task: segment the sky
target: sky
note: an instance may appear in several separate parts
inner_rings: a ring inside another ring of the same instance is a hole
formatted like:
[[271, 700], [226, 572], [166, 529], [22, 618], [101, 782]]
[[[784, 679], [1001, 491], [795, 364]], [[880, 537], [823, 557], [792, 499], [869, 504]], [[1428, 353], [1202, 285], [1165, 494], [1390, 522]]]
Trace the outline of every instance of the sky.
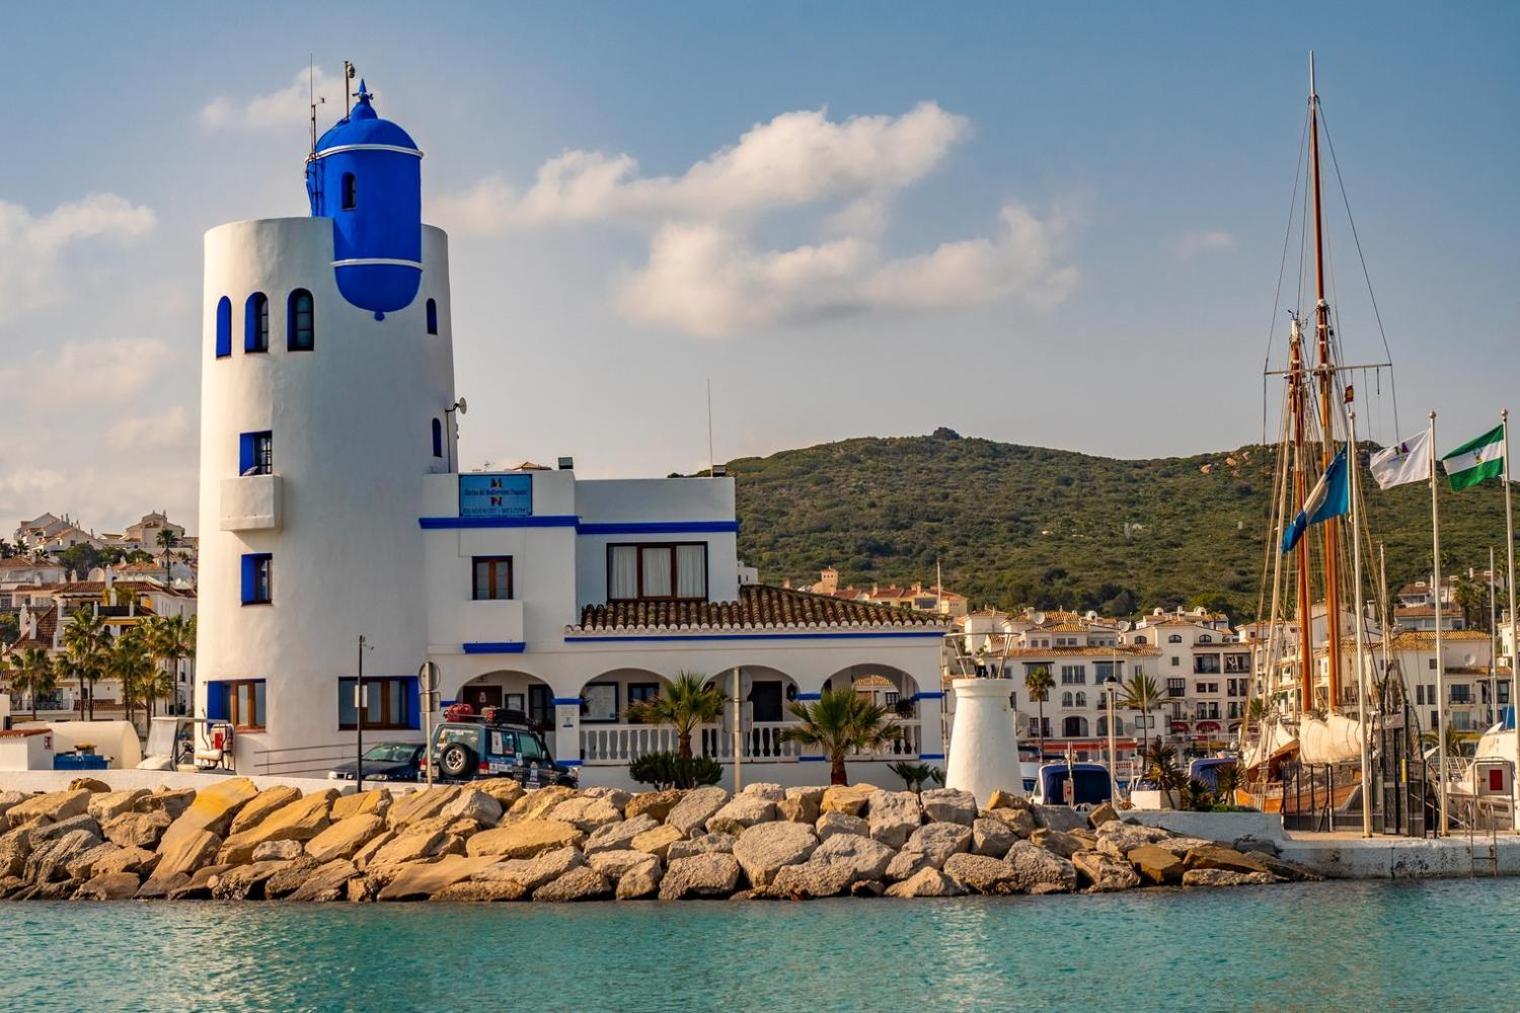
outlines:
[[[306, 215], [307, 62], [315, 59], [321, 130], [342, 110], [341, 61], [355, 62], [382, 115], [404, 125], [423, 149], [424, 218], [450, 231], [456, 387], [470, 402], [459, 436], [464, 467], [574, 456], [584, 477], [660, 475], [707, 465], [707, 381], [711, 380], [716, 454], [720, 461], [854, 436], [923, 434], [946, 425], [965, 435], [1135, 459], [1201, 453], [1262, 439], [1263, 365], [1280, 368], [1290, 308], [1313, 309], [1299, 291], [1297, 234], [1273, 318], [1304, 120], [1307, 50], [1315, 48], [1323, 109], [1394, 365], [1398, 418], [1388, 380], [1359, 379], [1363, 433], [1384, 442], [1419, 431], [1435, 409], [1442, 444], [1455, 445], [1493, 425], [1520, 377], [1520, 199], [1513, 181], [1520, 158], [1520, 8], [1512, 4], [1413, 5], [963, 4], [394, 4], [11, 5], [0, 17], [0, 391], [0, 529], [48, 509], [110, 531], [160, 507], [195, 531], [202, 233], [227, 220]], [[1346, 360], [1379, 363], [1386, 355], [1333, 169], [1327, 162], [1326, 200], [1334, 303]]]

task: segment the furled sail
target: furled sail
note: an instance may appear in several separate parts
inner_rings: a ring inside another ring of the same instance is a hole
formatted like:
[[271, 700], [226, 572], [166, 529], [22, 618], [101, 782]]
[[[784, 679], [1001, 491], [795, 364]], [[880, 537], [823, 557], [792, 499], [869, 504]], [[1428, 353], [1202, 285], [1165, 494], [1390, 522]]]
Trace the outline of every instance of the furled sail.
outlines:
[[1356, 719], [1331, 712], [1324, 721], [1313, 717], [1306, 717], [1300, 722], [1299, 733], [1300, 756], [1303, 762], [1310, 764], [1324, 764], [1359, 761], [1361, 753], [1361, 724]]

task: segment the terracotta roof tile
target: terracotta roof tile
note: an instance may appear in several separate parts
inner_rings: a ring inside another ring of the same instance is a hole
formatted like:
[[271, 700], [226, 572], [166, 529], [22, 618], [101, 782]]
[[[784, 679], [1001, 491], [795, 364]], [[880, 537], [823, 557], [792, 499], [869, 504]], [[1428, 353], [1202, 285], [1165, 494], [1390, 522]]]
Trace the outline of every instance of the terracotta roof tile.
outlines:
[[853, 601], [766, 585], [741, 585], [738, 600], [726, 602], [697, 601], [614, 602], [584, 606], [576, 631], [593, 631], [685, 628], [696, 629], [811, 628], [826, 627], [913, 627], [929, 629], [949, 629], [944, 617], [865, 602]]

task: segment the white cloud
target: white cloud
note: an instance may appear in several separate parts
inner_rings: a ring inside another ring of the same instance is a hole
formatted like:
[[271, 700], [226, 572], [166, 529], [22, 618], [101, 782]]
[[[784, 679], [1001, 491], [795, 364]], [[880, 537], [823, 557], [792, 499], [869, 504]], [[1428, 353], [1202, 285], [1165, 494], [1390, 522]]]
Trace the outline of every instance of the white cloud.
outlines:
[[1178, 259], [1187, 260], [1205, 252], [1229, 250], [1235, 248], [1236, 240], [1230, 232], [1222, 230], [1193, 230], [1185, 233], [1171, 244], [1171, 250]]
[[92, 400], [127, 400], [146, 390], [170, 360], [170, 348], [163, 340], [143, 338], [117, 338], [88, 341], [70, 341], [49, 355], [49, 368], [56, 376], [67, 379], [68, 389], [76, 396]]
[[240, 129], [246, 128], [263, 129], [304, 125], [309, 122], [311, 94], [334, 103], [341, 102], [344, 89], [341, 81], [316, 67], [313, 82], [309, 85], [308, 68], [301, 68], [293, 76], [289, 86], [242, 101], [218, 95], [199, 110], [199, 119], [203, 127], [209, 130]]
[[147, 416], [126, 418], [110, 424], [107, 434], [107, 443], [113, 449], [123, 451], [157, 450], [183, 447], [190, 433], [189, 413], [183, 405], [174, 405], [166, 411]]
[[24, 313], [58, 301], [64, 293], [64, 263], [70, 252], [88, 248], [96, 241], [120, 242], [140, 239], [156, 227], [156, 217], [152, 209], [111, 193], [91, 193], [79, 200], [64, 203], [38, 217], [20, 205], [0, 200], [0, 325], [15, 321]]

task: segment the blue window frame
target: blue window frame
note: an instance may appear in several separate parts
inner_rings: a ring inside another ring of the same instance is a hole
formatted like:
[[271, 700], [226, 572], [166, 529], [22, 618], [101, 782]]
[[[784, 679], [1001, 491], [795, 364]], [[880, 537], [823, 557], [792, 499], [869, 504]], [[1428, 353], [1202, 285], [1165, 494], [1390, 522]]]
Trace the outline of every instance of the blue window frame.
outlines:
[[432, 455], [435, 457], [443, 457], [443, 433], [442, 424], [439, 419], [435, 418], [431, 421], [432, 445]]
[[287, 351], [314, 351], [314, 299], [310, 292], [304, 289], [296, 289], [290, 293], [287, 302]]
[[272, 474], [272, 431], [259, 431], [240, 434], [239, 449], [239, 477]]
[[241, 600], [243, 605], [268, 604], [272, 603], [272, 553], [250, 553], [242, 555], [241, 590]]
[[429, 335], [434, 335], [438, 334], [437, 304], [435, 299], [429, 298], [426, 302], [425, 306], [426, 314], [426, 330]]
[[260, 731], [267, 727], [267, 704], [266, 679], [239, 679], [208, 682], [205, 718], [212, 721], [229, 721], [238, 729]]
[[268, 300], [264, 293], [256, 292], [248, 297], [245, 308], [245, 353], [260, 353], [269, 351], [269, 315]]
[[215, 354], [217, 358], [230, 357], [232, 349], [232, 308], [230, 298], [224, 295], [218, 302], [216, 314], [216, 343]]

